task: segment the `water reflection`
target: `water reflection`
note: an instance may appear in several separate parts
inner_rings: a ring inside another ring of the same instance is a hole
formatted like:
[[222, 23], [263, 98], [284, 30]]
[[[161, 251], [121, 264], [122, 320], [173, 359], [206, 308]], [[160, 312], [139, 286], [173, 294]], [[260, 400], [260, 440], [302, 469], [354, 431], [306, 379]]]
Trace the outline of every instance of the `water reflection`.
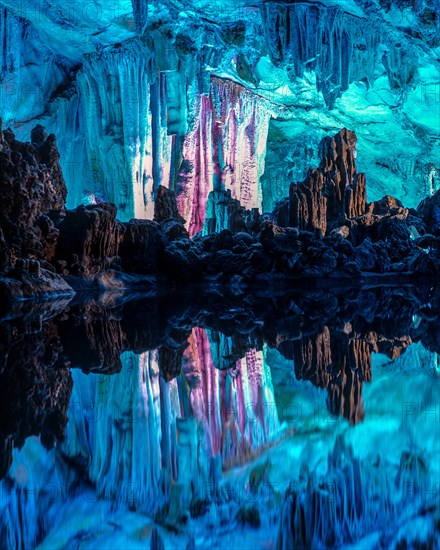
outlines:
[[394, 525], [389, 543], [411, 540], [399, 520], [404, 513], [424, 524], [425, 539], [434, 537], [438, 515], [438, 466], [434, 459], [440, 451], [435, 432], [439, 428], [440, 390], [436, 368], [440, 339], [437, 315], [440, 291], [429, 287], [381, 287], [366, 289], [299, 290], [226, 294], [214, 289], [152, 297], [132, 296], [107, 296], [50, 304], [25, 304], [4, 312], [1, 324], [0, 408], [2, 517], [0, 527], [2, 547], [80, 547], [85, 536], [87, 547], [119, 547], [145, 547], [145, 542], [177, 548], [232, 542], [241, 548], [339, 547], [367, 536], [375, 525], [378, 541], [389, 523]]

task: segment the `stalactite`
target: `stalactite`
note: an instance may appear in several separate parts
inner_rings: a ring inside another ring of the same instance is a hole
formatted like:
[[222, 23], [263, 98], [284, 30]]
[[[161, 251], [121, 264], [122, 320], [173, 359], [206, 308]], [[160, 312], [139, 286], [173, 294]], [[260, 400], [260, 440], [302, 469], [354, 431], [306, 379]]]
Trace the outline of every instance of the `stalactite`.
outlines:
[[187, 221], [190, 234], [192, 235], [202, 230], [206, 215], [208, 197], [211, 191], [230, 190], [232, 198], [237, 200], [247, 209], [261, 207], [262, 197], [260, 178], [264, 171], [264, 161], [267, 136], [271, 111], [263, 101], [240, 85], [230, 81], [212, 77], [209, 97], [202, 96], [200, 100], [198, 120], [194, 128], [185, 139], [183, 147], [184, 170], [190, 165], [191, 171], [181, 171], [177, 198], [180, 212]]
[[318, 90], [322, 92], [328, 106], [333, 108], [335, 100], [348, 88], [350, 82], [373, 78], [377, 57], [377, 47], [380, 41], [379, 34], [374, 26], [365, 25], [364, 20], [347, 13], [338, 7], [296, 3], [291, 5], [269, 2], [262, 4], [261, 8], [266, 31], [266, 36], [271, 56], [275, 64], [292, 63], [295, 76], [302, 77], [305, 71], [312, 70], [316, 72]]
[[148, 12], [148, 0], [132, 0], [133, 13], [135, 21], [136, 29], [137, 32], [141, 37], [144, 33], [147, 22]]
[[26, 20], [14, 14], [15, 9], [7, 9], [2, 6], [0, 13], [0, 101], [1, 108], [0, 117], [11, 127], [15, 121], [25, 121], [29, 119], [31, 112], [33, 117], [42, 116], [46, 111], [52, 97], [68, 78], [73, 64], [61, 55], [56, 55], [48, 45], [44, 43], [38, 30]]
[[[190, 345], [184, 353], [186, 363], [185, 372], [190, 379], [197, 381], [191, 391], [191, 402], [195, 417], [202, 423], [205, 429], [205, 440], [212, 457], [221, 454], [223, 467], [228, 468], [252, 457], [270, 440], [279, 434], [281, 426], [276, 409], [269, 367], [265, 364], [262, 353], [253, 349], [249, 350], [243, 359], [236, 359], [227, 338], [223, 338], [218, 341], [210, 335], [209, 340], [205, 330], [194, 328], [190, 340]], [[221, 365], [230, 367], [234, 371], [218, 370]]]
[[153, 168], [152, 163], [154, 142], [151, 129], [152, 125], [150, 106], [150, 83], [152, 79], [152, 52], [136, 41], [126, 46], [87, 57], [78, 78], [80, 91], [85, 111], [85, 134], [87, 142], [88, 159], [95, 176], [93, 185], [101, 191], [105, 199], [116, 204], [121, 219], [152, 217]]

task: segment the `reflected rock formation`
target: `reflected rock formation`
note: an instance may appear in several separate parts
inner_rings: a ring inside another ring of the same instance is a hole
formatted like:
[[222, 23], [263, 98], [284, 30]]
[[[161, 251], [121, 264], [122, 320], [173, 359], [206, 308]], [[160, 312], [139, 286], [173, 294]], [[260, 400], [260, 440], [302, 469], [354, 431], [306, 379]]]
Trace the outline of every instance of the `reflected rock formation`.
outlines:
[[327, 404], [329, 412], [336, 415], [340, 415], [347, 419], [351, 425], [364, 419], [364, 407], [362, 395], [362, 387], [364, 382], [370, 382], [372, 375], [372, 351], [383, 353], [394, 359], [400, 355], [411, 342], [410, 336], [390, 340], [383, 336], [371, 332], [365, 335], [353, 333], [352, 326], [348, 322], [342, 331], [327, 327], [317, 335], [303, 337], [287, 346], [283, 345], [281, 351], [286, 356], [289, 351], [293, 356], [296, 378], [302, 380], [308, 380], [318, 387], [326, 388], [328, 392]]
[[[60, 304], [45, 312], [43, 306], [22, 305], [25, 310], [9, 311], [1, 321], [3, 356], [2, 387], [14, 388], [2, 396], [1, 434], [5, 451], [0, 486], [4, 494], [0, 534], [7, 547], [29, 547], [65, 533], [64, 546], [74, 543], [78, 528], [70, 525], [63, 513], [84, 494], [83, 513], [92, 519], [87, 536], [94, 540], [101, 535], [93, 518], [111, 502], [113, 516], [106, 528], [124, 524], [124, 514], [145, 514], [158, 529], [154, 540], [169, 545], [171, 535], [186, 545], [190, 533], [202, 541], [213, 528], [220, 538], [226, 529], [263, 532], [281, 548], [308, 547], [336, 547], [351, 541], [362, 541], [374, 528], [387, 544], [402, 541], [403, 517], [425, 510], [428, 538], [432, 536], [436, 508], [431, 493], [438, 472], [407, 429], [410, 445], [397, 445], [394, 456], [367, 454], [368, 437], [356, 448], [350, 431], [374, 426], [374, 413], [365, 414], [363, 390], [380, 377], [369, 399], [382, 389], [384, 373], [394, 373], [393, 384], [399, 379], [391, 361], [381, 372], [373, 370], [374, 352], [396, 361], [414, 343], [421, 343], [432, 352], [440, 353], [436, 318], [430, 309], [438, 303], [438, 288], [406, 287], [404, 294], [399, 287], [351, 288], [252, 293], [236, 296], [210, 289], [182, 295], [178, 293], [139, 298], [121, 295]], [[316, 404], [326, 404], [334, 423], [312, 454], [305, 436]], [[302, 411], [303, 418], [286, 419], [286, 405]], [[269, 348], [277, 349], [278, 365], [266, 359]], [[33, 456], [44, 462], [40, 473], [33, 471]], [[419, 367], [416, 372], [426, 382], [433, 373]], [[53, 499], [47, 489], [56, 478], [57, 497]], [[435, 404], [434, 384], [426, 396]], [[293, 401], [288, 397], [291, 389], [299, 392]], [[279, 380], [279, 368], [289, 382]], [[17, 522], [17, 509], [24, 519]], [[328, 455], [328, 472], [323, 470]], [[404, 495], [411, 489], [411, 500]]]
[[[329, 453], [327, 473], [320, 478], [314, 478], [313, 473], [304, 470], [300, 479], [292, 484], [286, 492], [282, 506], [276, 546], [278, 550], [286, 550], [294, 548], [337, 548], [355, 541], [374, 547], [381, 545], [394, 548], [400, 544], [407, 544], [414, 548], [423, 545], [425, 534], [417, 533], [416, 524], [405, 518], [405, 509], [410, 504], [427, 509], [440, 511], [429, 467], [423, 458], [414, 453], [402, 453], [399, 468], [394, 474], [390, 464], [381, 464], [380, 459], [361, 461], [343, 438], [339, 436], [336, 440], [333, 451]], [[386, 527], [395, 522], [401, 527], [397, 536], [390, 533]], [[434, 532], [428, 546], [435, 549], [435, 536]], [[383, 528], [384, 534], [378, 535]]]
[[69, 364], [63, 360], [61, 341], [57, 332], [57, 325], [52, 323], [42, 323], [41, 317], [30, 320], [26, 326], [14, 327], [1, 327], [0, 404], [0, 445], [2, 450], [0, 465], [0, 478], [6, 476], [11, 464], [13, 447], [21, 448], [29, 436], [38, 435], [46, 448], [52, 448], [55, 441], [64, 439], [67, 422], [67, 411], [73, 385]]

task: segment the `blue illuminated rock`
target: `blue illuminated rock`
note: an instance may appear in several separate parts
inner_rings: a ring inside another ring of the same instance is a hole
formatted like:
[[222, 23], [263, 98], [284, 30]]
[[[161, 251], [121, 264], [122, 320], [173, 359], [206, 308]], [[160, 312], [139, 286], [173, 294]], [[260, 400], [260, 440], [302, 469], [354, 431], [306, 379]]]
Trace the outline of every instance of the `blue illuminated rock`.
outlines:
[[117, 0], [108, 4], [100, 0], [72, 3], [65, 0], [30, 3], [3, 0], [1, 16], [2, 98], [0, 115], [23, 138], [29, 130], [27, 122], [39, 120], [58, 137], [69, 194], [68, 207], [77, 207], [84, 191], [89, 189], [117, 205], [122, 220], [152, 217], [154, 194], [160, 184], [180, 194], [179, 208], [191, 235], [202, 229], [208, 193], [224, 185], [247, 208], [259, 207], [268, 212], [286, 194], [290, 184], [304, 179], [309, 165], [317, 161], [314, 151], [325, 134], [345, 126], [356, 130], [361, 151], [360, 166], [369, 176], [369, 201], [387, 194], [401, 197], [410, 206], [415, 206], [423, 196], [438, 185], [438, 125], [433, 114], [439, 109], [439, 80], [435, 50], [439, 37], [438, 14], [432, 1], [375, 4], [347, 2], [298, 4], [262, 3], [251, 7], [244, 2], [189, 0], [182, 5], [174, 1]]

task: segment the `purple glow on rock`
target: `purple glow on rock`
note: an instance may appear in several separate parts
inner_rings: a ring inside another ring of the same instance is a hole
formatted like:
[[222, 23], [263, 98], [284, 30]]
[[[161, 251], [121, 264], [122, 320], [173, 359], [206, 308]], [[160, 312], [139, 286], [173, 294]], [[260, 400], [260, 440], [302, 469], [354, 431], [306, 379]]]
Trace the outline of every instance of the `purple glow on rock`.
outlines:
[[209, 193], [214, 189], [230, 189], [233, 198], [238, 199], [245, 208], [261, 207], [261, 195], [260, 178], [264, 170], [264, 161], [270, 114], [263, 101], [240, 85], [231, 81], [212, 78], [209, 96], [200, 96], [199, 100], [197, 120], [194, 129], [186, 136], [183, 148], [183, 157], [193, 168], [190, 174], [180, 174], [180, 189], [177, 194], [177, 200], [180, 213], [187, 221], [187, 227], [191, 236], [202, 230], [206, 214], [206, 206]]
[[259, 450], [279, 433], [281, 428], [274, 402], [273, 388], [270, 378], [270, 372], [264, 363], [262, 352], [252, 349], [247, 352], [245, 358], [238, 360], [233, 375], [228, 371], [215, 369], [208, 335], [204, 329], [194, 328], [189, 339], [189, 345], [184, 354], [184, 372], [192, 387], [190, 397], [193, 413], [204, 429], [206, 447], [214, 456], [221, 454], [224, 468], [228, 468], [236, 464], [242, 464], [251, 457], [257, 455]]

